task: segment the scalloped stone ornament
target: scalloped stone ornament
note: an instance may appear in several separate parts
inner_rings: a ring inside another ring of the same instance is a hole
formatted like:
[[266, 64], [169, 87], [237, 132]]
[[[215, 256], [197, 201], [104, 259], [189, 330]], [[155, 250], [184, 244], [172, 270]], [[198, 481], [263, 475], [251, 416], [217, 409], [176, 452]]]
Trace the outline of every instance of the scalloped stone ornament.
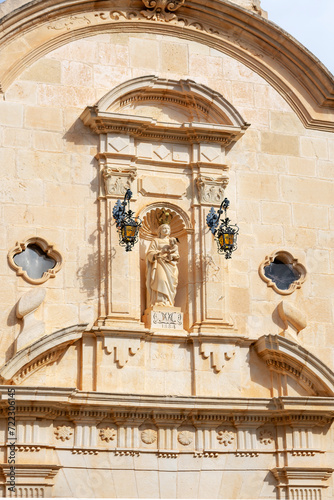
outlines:
[[141, 440], [146, 444], [153, 444], [157, 439], [157, 432], [153, 429], [146, 429], [141, 432]]

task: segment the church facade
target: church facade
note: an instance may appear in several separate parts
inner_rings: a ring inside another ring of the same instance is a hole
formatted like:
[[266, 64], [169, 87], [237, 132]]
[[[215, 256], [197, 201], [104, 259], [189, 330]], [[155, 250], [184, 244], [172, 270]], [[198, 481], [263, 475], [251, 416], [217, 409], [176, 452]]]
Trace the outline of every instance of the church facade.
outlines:
[[333, 168], [334, 158], [334, 84], [332, 75], [309, 51], [269, 20], [256, 0], [121, 0], [33, 0], [6, 0], [0, 7], [0, 87], [1, 229], [0, 473], [0, 497], [183, 498], [326, 500], [333, 498], [334, 336], [334, 207]]

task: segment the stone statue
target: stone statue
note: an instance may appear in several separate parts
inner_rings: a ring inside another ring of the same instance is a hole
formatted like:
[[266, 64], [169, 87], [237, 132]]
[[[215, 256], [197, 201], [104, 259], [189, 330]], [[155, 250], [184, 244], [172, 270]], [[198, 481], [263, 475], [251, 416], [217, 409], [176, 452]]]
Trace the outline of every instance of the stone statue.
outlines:
[[173, 307], [178, 283], [178, 270], [177, 263], [180, 257], [179, 255], [176, 238], [170, 238], [170, 228], [169, 224], [163, 224], [159, 226], [158, 237], [153, 239], [146, 255], [147, 265], [146, 286], [147, 284], [147, 307], [154, 306], [169, 306]]

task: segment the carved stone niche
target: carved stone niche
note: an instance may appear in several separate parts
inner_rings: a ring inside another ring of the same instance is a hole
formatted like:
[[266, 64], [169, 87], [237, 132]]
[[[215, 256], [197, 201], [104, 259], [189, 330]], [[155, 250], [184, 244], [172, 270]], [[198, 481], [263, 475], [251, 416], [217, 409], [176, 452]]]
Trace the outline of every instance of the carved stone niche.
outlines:
[[[241, 137], [249, 126], [235, 108], [221, 94], [191, 80], [168, 80], [149, 75], [124, 82], [109, 92], [94, 106], [87, 107], [81, 115], [82, 122], [100, 136], [100, 144], [97, 156], [100, 168], [100, 182], [99, 201], [101, 205], [99, 229], [101, 237], [100, 253], [100, 277], [101, 289], [99, 325], [110, 326], [120, 320], [125, 321], [133, 329], [143, 328], [142, 316], [145, 309], [145, 294], [144, 255], [155, 229], [146, 207], [153, 207], [153, 201], [159, 199], [160, 207], [172, 207], [177, 216], [172, 223], [172, 236], [180, 239], [180, 256], [185, 259], [179, 263], [179, 283], [174, 307], [181, 307], [184, 312], [184, 324], [200, 325], [203, 319], [224, 320], [223, 303], [213, 310], [205, 303], [204, 294], [197, 298], [197, 289], [203, 285], [203, 277], [195, 257], [201, 253], [194, 245], [204, 248], [205, 233], [200, 229], [197, 235], [192, 236], [190, 220], [197, 220], [199, 229], [204, 225], [204, 213], [200, 204], [221, 204], [228, 179], [225, 155], [229, 147]], [[128, 188], [132, 191], [131, 209], [144, 220], [140, 238], [140, 244], [127, 254], [118, 245], [118, 237], [114, 224], [112, 213], [115, 198], [121, 199]], [[192, 308], [188, 305], [196, 300], [202, 301], [198, 307]], [[196, 192], [196, 181], [199, 193], [200, 203]], [[152, 6], [152, 13], [158, 11]], [[219, 288], [216, 282], [213, 288]], [[192, 319], [187, 320], [187, 313]], [[177, 222], [180, 227], [173, 226]]]

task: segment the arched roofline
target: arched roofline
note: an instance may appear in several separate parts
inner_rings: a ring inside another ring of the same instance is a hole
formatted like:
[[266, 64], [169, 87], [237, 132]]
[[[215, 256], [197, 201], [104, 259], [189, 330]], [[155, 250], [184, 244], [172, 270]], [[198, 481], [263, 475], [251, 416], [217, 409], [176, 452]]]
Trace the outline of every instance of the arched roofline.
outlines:
[[280, 93], [296, 112], [306, 127], [330, 131], [334, 131], [334, 84], [333, 77], [317, 58], [292, 37], [273, 23], [250, 11], [225, 0], [209, 0], [203, 4], [201, 0], [188, 0], [177, 12], [177, 18], [169, 22], [149, 20], [141, 14], [143, 7], [142, 1], [137, 0], [135, 6], [129, 9], [125, 0], [123, 6], [113, 7], [110, 0], [95, 2], [91, 0], [33, 0], [10, 13], [1, 19], [0, 30], [0, 84], [3, 93], [26, 67], [53, 50], [71, 41], [101, 33], [114, 31], [145, 32], [164, 34], [199, 42], [214, 48], [231, 56], [246, 65], [262, 77]]

